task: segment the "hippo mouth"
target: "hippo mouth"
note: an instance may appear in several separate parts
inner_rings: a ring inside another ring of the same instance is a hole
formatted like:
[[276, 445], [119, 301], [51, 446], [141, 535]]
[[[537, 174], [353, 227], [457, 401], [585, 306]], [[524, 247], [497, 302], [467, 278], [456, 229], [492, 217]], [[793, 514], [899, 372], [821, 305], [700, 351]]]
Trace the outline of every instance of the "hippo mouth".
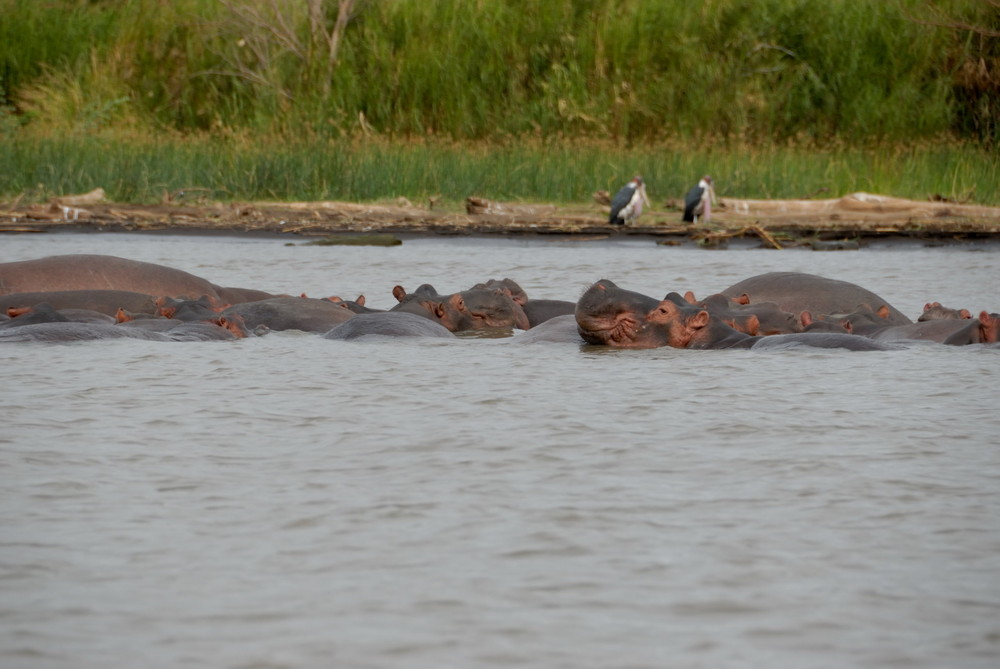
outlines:
[[471, 312], [471, 316], [474, 324], [474, 329], [504, 329], [517, 328], [525, 330], [531, 328], [526, 315], [522, 313], [497, 314], [486, 312]]
[[577, 314], [578, 331], [583, 340], [591, 344], [604, 345], [623, 347], [631, 347], [635, 345], [635, 339], [641, 325], [632, 317], [626, 314], [620, 314], [612, 319], [595, 317], [589, 317]]

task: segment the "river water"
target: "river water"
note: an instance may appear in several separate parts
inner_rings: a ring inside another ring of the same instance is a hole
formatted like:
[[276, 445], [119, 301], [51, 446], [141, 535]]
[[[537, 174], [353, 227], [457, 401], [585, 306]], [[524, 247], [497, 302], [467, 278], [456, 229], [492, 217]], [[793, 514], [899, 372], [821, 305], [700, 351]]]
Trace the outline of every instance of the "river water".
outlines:
[[[621, 351], [500, 339], [340, 342], [287, 331], [235, 342], [169, 343], [133, 341], [1, 345], [3, 428], [0, 432], [0, 663], [4, 667], [456, 667], [997, 667], [1000, 655], [1000, 348], [918, 345], [904, 351]], [[371, 307], [390, 307], [392, 286], [430, 282], [446, 293], [489, 278], [512, 277], [534, 298], [574, 299], [599, 277], [654, 296], [690, 289], [703, 296], [762, 271], [806, 271], [860, 283], [915, 319], [927, 300], [977, 311], [1000, 311], [1000, 246], [891, 244], [844, 252], [663, 247], [646, 240], [600, 241], [452, 238], [408, 239], [399, 247], [305, 247], [267, 238], [65, 234], [0, 238], [0, 262], [65, 253], [104, 253], [179, 267], [220, 284], [315, 296], [365, 294]]]

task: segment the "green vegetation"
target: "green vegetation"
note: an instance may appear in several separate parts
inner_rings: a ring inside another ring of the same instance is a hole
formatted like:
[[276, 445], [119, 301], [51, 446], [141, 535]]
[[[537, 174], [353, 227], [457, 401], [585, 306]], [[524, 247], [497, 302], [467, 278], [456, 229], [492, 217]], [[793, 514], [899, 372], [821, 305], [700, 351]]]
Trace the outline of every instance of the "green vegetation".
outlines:
[[594, 189], [614, 189], [634, 173], [643, 173], [657, 197], [678, 197], [701, 173], [713, 173], [721, 194], [754, 197], [831, 197], [858, 190], [921, 198], [933, 195], [1000, 204], [997, 151], [1000, 141], [1000, 4], [994, 0], [707, 0], [698, 3], [676, 0], [357, 0], [351, 13], [339, 16], [335, 0], [0, 0], [0, 195], [37, 197], [103, 186], [115, 200], [148, 201], [185, 188], [205, 188], [221, 199], [374, 199], [441, 197], [459, 203], [468, 195], [540, 201], [588, 201]]
[[1000, 203], [1000, 163], [993, 152], [952, 143], [911, 148], [885, 146], [876, 151], [861, 148], [811, 149], [776, 146], [757, 148], [722, 146], [659, 145], [624, 148], [611, 143], [515, 141], [504, 144], [370, 140], [299, 143], [187, 139], [148, 141], [88, 134], [57, 139], [19, 138], [0, 147], [0, 193], [25, 194], [29, 199], [44, 200], [50, 195], [83, 192], [99, 186], [115, 201], [159, 201], [165, 193], [226, 200], [326, 200], [373, 201], [405, 196], [417, 204], [438, 196], [445, 207], [460, 208], [469, 194], [493, 199], [567, 203], [590, 202], [594, 190], [615, 190], [634, 173], [642, 173], [654, 200], [680, 197], [706, 171], [713, 175], [720, 196], [774, 198], [835, 197], [858, 190], [921, 199], [936, 194], [959, 200]]

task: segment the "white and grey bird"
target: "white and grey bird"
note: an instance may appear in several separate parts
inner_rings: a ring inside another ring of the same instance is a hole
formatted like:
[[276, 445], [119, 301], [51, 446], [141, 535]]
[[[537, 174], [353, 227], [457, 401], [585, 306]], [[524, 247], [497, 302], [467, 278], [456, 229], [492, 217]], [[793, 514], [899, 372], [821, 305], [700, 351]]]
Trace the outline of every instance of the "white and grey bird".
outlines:
[[685, 198], [685, 206], [682, 221], [687, 222], [696, 222], [700, 216], [702, 222], [709, 222], [711, 217], [711, 208], [713, 203], [717, 203], [711, 176], [705, 175], [687, 194]]
[[645, 190], [645, 186], [641, 176], [637, 175], [620, 190], [612, 200], [609, 220], [609, 224], [626, 225], [632, 225], [642, 212], [643, 204], [651, 206]]

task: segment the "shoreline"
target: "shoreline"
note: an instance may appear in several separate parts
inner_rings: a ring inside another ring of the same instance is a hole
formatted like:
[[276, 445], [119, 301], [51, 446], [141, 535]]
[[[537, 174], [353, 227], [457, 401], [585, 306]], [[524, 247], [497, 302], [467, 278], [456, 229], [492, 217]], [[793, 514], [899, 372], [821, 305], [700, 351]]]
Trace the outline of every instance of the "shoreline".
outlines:
[[507, 203], [469, 197], [465, 213], [414, 206], [403, 198], [392, 204], [333, 202], [224, 202], [136, 204], [106, 202], [100, 189], [87, 194], [55, 198], [46, 204], [0, 203], [0, 234], [135, 232], [260, 235], [292, 239], [334, 238], [351, 235], [481, 236], [552, 238], [562, 236], [577, 240], [649, 237], [666, 246], [690, 242], [709, 247], [724, 246], [729, 240], [756, 239], [767, 248], [810, 246], [820, 251], [880, 239], [906, 239], [938, 242], [1000, 239], [1000, 208], [936, 201], [925, 202], [858, 193], [830, 200], [744, 200], [722, 197], [710, 223], [681, 223], [681, 213], [675, 201], [645, 212], [633, 226], [609, 226], [605, 207], [598, 203], [570, 205]]

